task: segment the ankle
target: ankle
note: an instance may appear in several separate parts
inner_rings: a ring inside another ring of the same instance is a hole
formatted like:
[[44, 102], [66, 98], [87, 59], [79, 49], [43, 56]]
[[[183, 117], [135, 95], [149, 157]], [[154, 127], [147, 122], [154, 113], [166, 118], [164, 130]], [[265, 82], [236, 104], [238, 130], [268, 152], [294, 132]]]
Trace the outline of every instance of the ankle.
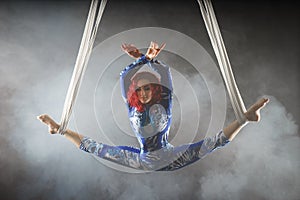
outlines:
[[245, 112], [242, 116], [237, 117], [237, 120], [240, 126], [245, 126], [249, 121], [249, 119], [247, 117]]

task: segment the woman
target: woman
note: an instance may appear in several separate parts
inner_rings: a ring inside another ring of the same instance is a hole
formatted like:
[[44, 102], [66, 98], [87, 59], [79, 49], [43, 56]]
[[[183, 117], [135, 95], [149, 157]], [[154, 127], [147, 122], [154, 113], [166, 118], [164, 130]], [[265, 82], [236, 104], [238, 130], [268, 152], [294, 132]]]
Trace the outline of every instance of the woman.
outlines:
[[[173, 147], [168, 141], [168, 136], [171, 122], [172, 94], [172, 82], [169, 67], [154, 59], [161, 51], [164, 48], [165, 44], [160, 47], [152, 41], [145, 56], [134, 46], [132, 45], [123, 44], [122, 49], [130, 56], [137, 60], [125, 68], [120, 75], [122, 94], [128, 109], [128, 114], [131, 126], [140, 144], [140, 148], [124, 146], [111, 146], [97, 142], [89, 138], [67, 129], [64, 136], [82, 150], [92, 153], [101, 158], [126, 166], [137, 169], [145, 170], [168, 171], [179, 169], [198, 160], [219, 147], [222, 147], [234, 138], [248, 121], [259, 121], [260, 117], [259, 111], [268, 101], [268, 99], [263, 98], [250, 107], [246, 113], [243, 122], [234, 121], [213, 137], [208, 137], [196, 143], [183, 145], [178, 147]], [[56, 134], [60, 126], [47, 115], [41, 115], [38, 118], [47, 125], [51, 134]]]

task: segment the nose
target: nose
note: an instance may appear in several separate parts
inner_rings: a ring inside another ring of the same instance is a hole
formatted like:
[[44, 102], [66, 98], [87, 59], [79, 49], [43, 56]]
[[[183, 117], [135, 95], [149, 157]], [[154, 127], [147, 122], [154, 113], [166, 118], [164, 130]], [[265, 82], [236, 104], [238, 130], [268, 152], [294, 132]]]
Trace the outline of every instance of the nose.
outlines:
[[144, 88], [141, 88], [141, 95], [144, 96], [145, 96], [146, 92], [145, 92]]

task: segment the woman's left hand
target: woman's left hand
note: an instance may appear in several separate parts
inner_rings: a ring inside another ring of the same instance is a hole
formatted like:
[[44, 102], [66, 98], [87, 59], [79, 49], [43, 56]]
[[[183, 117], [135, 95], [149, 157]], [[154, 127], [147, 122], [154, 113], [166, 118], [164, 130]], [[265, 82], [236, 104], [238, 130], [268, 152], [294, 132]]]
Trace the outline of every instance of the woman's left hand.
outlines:
[[156, 43], [152, 41], [151, 42], [146, 54], [147, 59], [150, 59], [151, 60], [155, 58], [161, 51], [165, 46], [167, 44], [163, 43], [159, 48], [159, 45]]

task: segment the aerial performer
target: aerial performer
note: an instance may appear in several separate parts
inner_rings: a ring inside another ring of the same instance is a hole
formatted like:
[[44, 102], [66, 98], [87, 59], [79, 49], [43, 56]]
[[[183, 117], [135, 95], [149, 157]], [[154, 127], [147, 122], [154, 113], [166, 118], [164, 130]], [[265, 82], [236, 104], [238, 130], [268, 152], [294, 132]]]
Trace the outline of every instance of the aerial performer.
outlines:
[[[128, 115], [131, 127], [135, 134], [140, 146], [139, 148], [127, 146], [112, 146], [98, 142], [86, 136], [68, 129], [61, 134], [80, 149], [106, 160], [135, 169], [149, 171], [171, 171], [179, 169], [197, 161], [216, 149], [224, 146], [234, 139], [243, 127], [250, 122], [258, 122], [260, 119], [260, 110], [270, 101], [266, 98], [262, 98], [255, 103], [246, 111], [241, 119], [232, 122], [213, 136], [208, 136], [199, 142], [187, 144], [175, 147], [169, 143], [168, 138], [172, 116], [172, 102], [173, 90], [171, 74], [168, 66], [155, 58], [161, 52], [165, 44], [160, 46], [152, 41], [145, 55], [140, 52], [133, 44], [122, 44], [122, 50], [136, 60], [126, 67], [120, 74], [120, 80], [122, 96], [128, 109]], [[40, 121], [47, 125], [51, 134], [58, 134], [60, 125], [49, 116], [45, 114], [37, 117]]]

